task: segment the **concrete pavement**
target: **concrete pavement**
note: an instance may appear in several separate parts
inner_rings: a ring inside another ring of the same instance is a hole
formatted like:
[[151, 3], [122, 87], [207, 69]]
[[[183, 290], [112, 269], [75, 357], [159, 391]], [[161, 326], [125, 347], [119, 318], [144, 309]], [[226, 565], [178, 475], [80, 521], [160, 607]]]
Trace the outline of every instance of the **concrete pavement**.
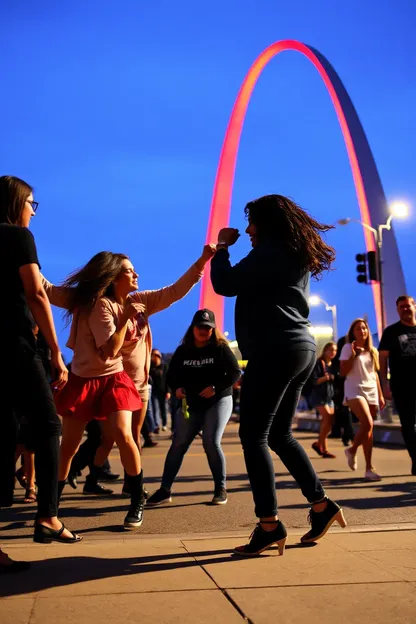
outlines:
[[299, 532], [290, 531], [287, 550], [282, 558], [274, 548], [255, 559], [239, 559], [229, 552], [240, 540], [237, 536], [209, 537], [194, 536], [186, 539], [150, 537], [130, 535], [113, 540], [92, 539], [75, 546], [15, 544], [7, 548], [11, 556], [34, 561], [32, 570], [13, 577], [1, 578], [0, 620], [3, 624], [100, 623], [105, 620], [115, 623], [153, 621], [176, 624], [253, 622], [259, 624], [275, 621], [294, 624], [359, 623], [414, 623], [416, 612], [416, 530], [348, 532], [333, 531], [316, 545], [309, 547], [299, 546]]
[[[416, 479], [409, 475], [410, 463], [405, 449], [378, 447], [374, 453], [375, 464], [384, 478], [380, 483], [365, 483], [362, 479], [363, 466], [354, 474], [347, 467], [340, 441], [331, 441], [331, 448], [338, 456], [333, 460], [322, 460], [311, 451], [313, 435], [303, 432], [296, 434], [309, 454], [329, 494], [342, 504], [349, 526], [343, 531], [334, 527], [317, 545], [307, 547], [299, 545], [299, 538], [307, 529], [307, 507], [297, 487], [278, 459], [274, 458], [281, 517], [289, 529], [288, 547], [283, 558], [273, 549], [254, 559], [241, 559], [232, 555], [232, 547], [246, 541], [255, 523], [251, 498], [235, 424], [231, 423], [227, 428], [224, 444], [228, 464], [229, 504], [223, 507], [212, 507], [206, 504], [212, 496], [212, 483], [200, 440], [195, 442], [184, 462], [171, 506], [146, 510], [143, 527], [131, 535], [119, 529], [128, 502], [117, 495], [105, 501], [83, 496], [82, 489], [65, 493], [61, 513], [69, 527], [83, 532], [84, 542], [73, 546], [35, 544], [31, 541], [33, 508], [21, 504], [2, 513], [2, 543], [13, 558], [34, 561], [31, 570], [12, 577], [0, 577], [0, 624], [99, 623], [105, 618], [115, 623], [140, 622], [149, 618], [164, 623], [229, 623], [247, 621], [259, 624], [277, 619], [284, 623], [338, 622], [352, 624], [366, 622], [416, 622]], [[158, 447], [145, 451], [143, 463], [149, 490], [157, 488], [169, 442], [166, 434]], [[113, 469], [119, 469], [118, 453], [113, 451]]]
[[[195, 441], [185, 459], [174, 488], [172, 505], [156, 508], [148, 508], [140, 534], [174, 535], [180, 537], [190, 534], [236, 532], [250, 533], [255, 522], [252, 498], [238, 436], [238, 426], [231, 422], [226, 429], [223, 445], [227, 460], [229, 503], [223, 507], [208, 506], [213, 494], [213, 483], [200, 438]], [[299, 432], [297, 436], [304, 446], [328, 493], [344, 507], [349, 524], [353, 526], [370, 525], [394, 525], [398, 523], [416, 523], [416, 478], [410, 476], [410, 460], [404, 448], [377, 447], [374, 451], [374, 463], [384, 480], [379, 483], [367, 483], [363, 481], [364, 468], [362, 451], [358, 455], [359, 465], [357, 472], [351, 472], [347, 465], [341, 440], [330, 440], [330, 447], [337, 455], [336, 459], [321, 459], [311, 448], [313, 433]], [[118, 536], [128, 503], [126, 499], [121, 498], [121, 481], [114, 485], [116, 495], [107, 500], [82, 494], [83, 479], [77, 491], [67, 486], [62, 499], [61, 515], [70, 527], [89, 537]], [[298, 487], [278, 458], [274, 456], [278, 497], [282, 519], [289, 528], [307, 528], [308, 507]], [[16, 492], [17, 506], [2, 512], [2, 533], [8, 541], [31, 536], [35, 507], [21, 504], [23, 491], [19, 488]], [[159, 435], [160, 445], [153, 449], [144, 449], [143, 462], [146, 486], [152, 493], [159, 485], [164, 461], [170, 442], [167, 434]], [[111, 462], [113, 469], [122, 472], [117, 449], [113, 450]]]

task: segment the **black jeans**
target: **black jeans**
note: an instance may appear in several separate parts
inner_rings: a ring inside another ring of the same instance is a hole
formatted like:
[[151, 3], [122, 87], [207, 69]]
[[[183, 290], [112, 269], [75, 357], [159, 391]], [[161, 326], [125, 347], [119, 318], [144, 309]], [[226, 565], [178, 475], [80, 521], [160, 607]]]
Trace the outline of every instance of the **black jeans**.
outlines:
[[400, 419], [403, 438], [409, 454], [413, 463], [416, 463], [416, 393], [415, 389], [408, 386], [404, 387], [394, 387], [393, 385], [392, 390], [393, 399]]
[[38, 490], [38, 517], [53, 517], [57, 515], [58, 505], [57, 495], [59, 456], [59, 438], [61, 431], [61, 423], [57, 414], [52, 393], [41, 359], [36, 352], [34, 345], [27, 341], [20, 339], [17, 343], [11, 344], [4, 352], [3, 362], [0, 367], [0, 394], [1, 400], [0, 423], [1, 431], [0, 456], [0, 505], [7, 506], [11, 505], [13, 498], [15, 466], [16, 434], [15, 414], [24, 413], [28, 423], [28, 433], [31, 447], [35, 453], [35, 467]]
[[300, 487], [303, 494], [310, 503], [318, 501], [324, 497], [324, 491], [307, 455], [297, 440], [293, 437], [291, 427], [303, 385], [310, 375], [315, 364], [315, 353], [311, 351], [290, 351], [278, 353], [275, 360], [256, 357], [249, 360], [242, 383], [240, 406], [240, 437], [244, 452], [245, 461], [255, 504], [256, 517], [269, 517], [277, 514], [277, 504], [274, 467], [268, 447], [276, 453]]

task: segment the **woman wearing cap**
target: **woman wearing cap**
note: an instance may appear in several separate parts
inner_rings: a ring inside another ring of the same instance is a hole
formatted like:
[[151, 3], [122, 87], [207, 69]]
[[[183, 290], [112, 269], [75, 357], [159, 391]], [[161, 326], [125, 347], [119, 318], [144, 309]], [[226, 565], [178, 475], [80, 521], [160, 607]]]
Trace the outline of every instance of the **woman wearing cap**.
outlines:
[[173, 440], [166, 458], [161, 486], [147, 501], [147, 505], [157, 505], [171, 501], [171, 489], [186, 453], [197, 434], [202, 431], [203, 445], [214, 480], [214, 496], [211, 504], [222, 505], [227, 503], [225, 458], [221, 446], [221, 440], [227, 423], [232, 413], [232, 389], [240, 374], [238, 363], [227, 343], [216, 327], [214, 312], [204, 309], [196, 312], [181, 344], [175, 352], [169, 366], [167, 378], [168, 385], [177, 398], [183, 401], [182, 415], [177, 417]]
[[[276, 452], [301, 489], [311, 506], [310, 516], [311, 530], [302, 537], [302, 542], [313, 542], [321, 538], [335, 520], [345, 527], [342, 511], [338, 505], [328, 499], [305, 451], [292, 434], [291, 426], [301, 392], [315, 365], [315, 344], [309, 330], [308, 305], [310, 276], [319, 278], [324, 271], [329, 269], [335, 257], [335, 251], [322, 240], [321, 235], [332, 228], [316, 221], [292, 201], [282, 195], [269, 195], [248, 203], [244, 211], [249, 220], [246, 232], [250, 238], [253, 250], [235, 266], [230, 265], [228, 247], [237, 241], [240, 232], [232, 228], [223, 228], [218, 235], [217, 252], [211, 263], [211, 279], [215, 292], [223, 296], [236, 297], [235, 315], [236, 335], [242, 357], [248, 361], [242, 386], [240, 406], [240, 436], [259, 523], [253, 533], [249, 543], [235, 549], [236, 554], [248, 556], [257, 555], [276, 542], [282, 555], [287, 535], [285, 527], [278, 517], [274, 468], [268, 447]], [[274, 354], [265, 369], [263, 363], [265, 350]], [[266, 339], [260, 334], [267, 331]]]

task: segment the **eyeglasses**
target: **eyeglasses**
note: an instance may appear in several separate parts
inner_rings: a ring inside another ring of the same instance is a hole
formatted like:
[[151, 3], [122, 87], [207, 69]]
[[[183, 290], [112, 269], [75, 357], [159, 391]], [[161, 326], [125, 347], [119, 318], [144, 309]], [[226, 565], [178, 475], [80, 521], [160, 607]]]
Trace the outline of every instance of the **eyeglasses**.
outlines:
[[39, 202], [31, 200], [26, 200], [31, 206], [34, 212], [36, 213], [37, 210], [39, 205]]

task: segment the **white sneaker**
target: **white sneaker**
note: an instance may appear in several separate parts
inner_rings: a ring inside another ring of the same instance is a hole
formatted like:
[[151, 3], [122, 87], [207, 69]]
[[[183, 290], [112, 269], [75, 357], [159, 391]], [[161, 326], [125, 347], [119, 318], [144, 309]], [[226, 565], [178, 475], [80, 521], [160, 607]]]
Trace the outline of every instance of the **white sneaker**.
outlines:
[[364, 478], [365, 481], [371, 481], [373, 482], [380, 481], [382, 480], [380, 476], [375, 471], [371, 470], [367, 470], [365, 473]]
[[347, 448], [346, 450], [345, 448], [345, 454], [347, 458], [348, 464], [351, 470], [356, 471], [357, 469], [357, 461], [356, 454], [354, 454], [351, 450], [351, 448]]
[[166, 426], [162, 426], [162, 431], [164, 431], [164, 432], [168, 430], [168, 427]]

